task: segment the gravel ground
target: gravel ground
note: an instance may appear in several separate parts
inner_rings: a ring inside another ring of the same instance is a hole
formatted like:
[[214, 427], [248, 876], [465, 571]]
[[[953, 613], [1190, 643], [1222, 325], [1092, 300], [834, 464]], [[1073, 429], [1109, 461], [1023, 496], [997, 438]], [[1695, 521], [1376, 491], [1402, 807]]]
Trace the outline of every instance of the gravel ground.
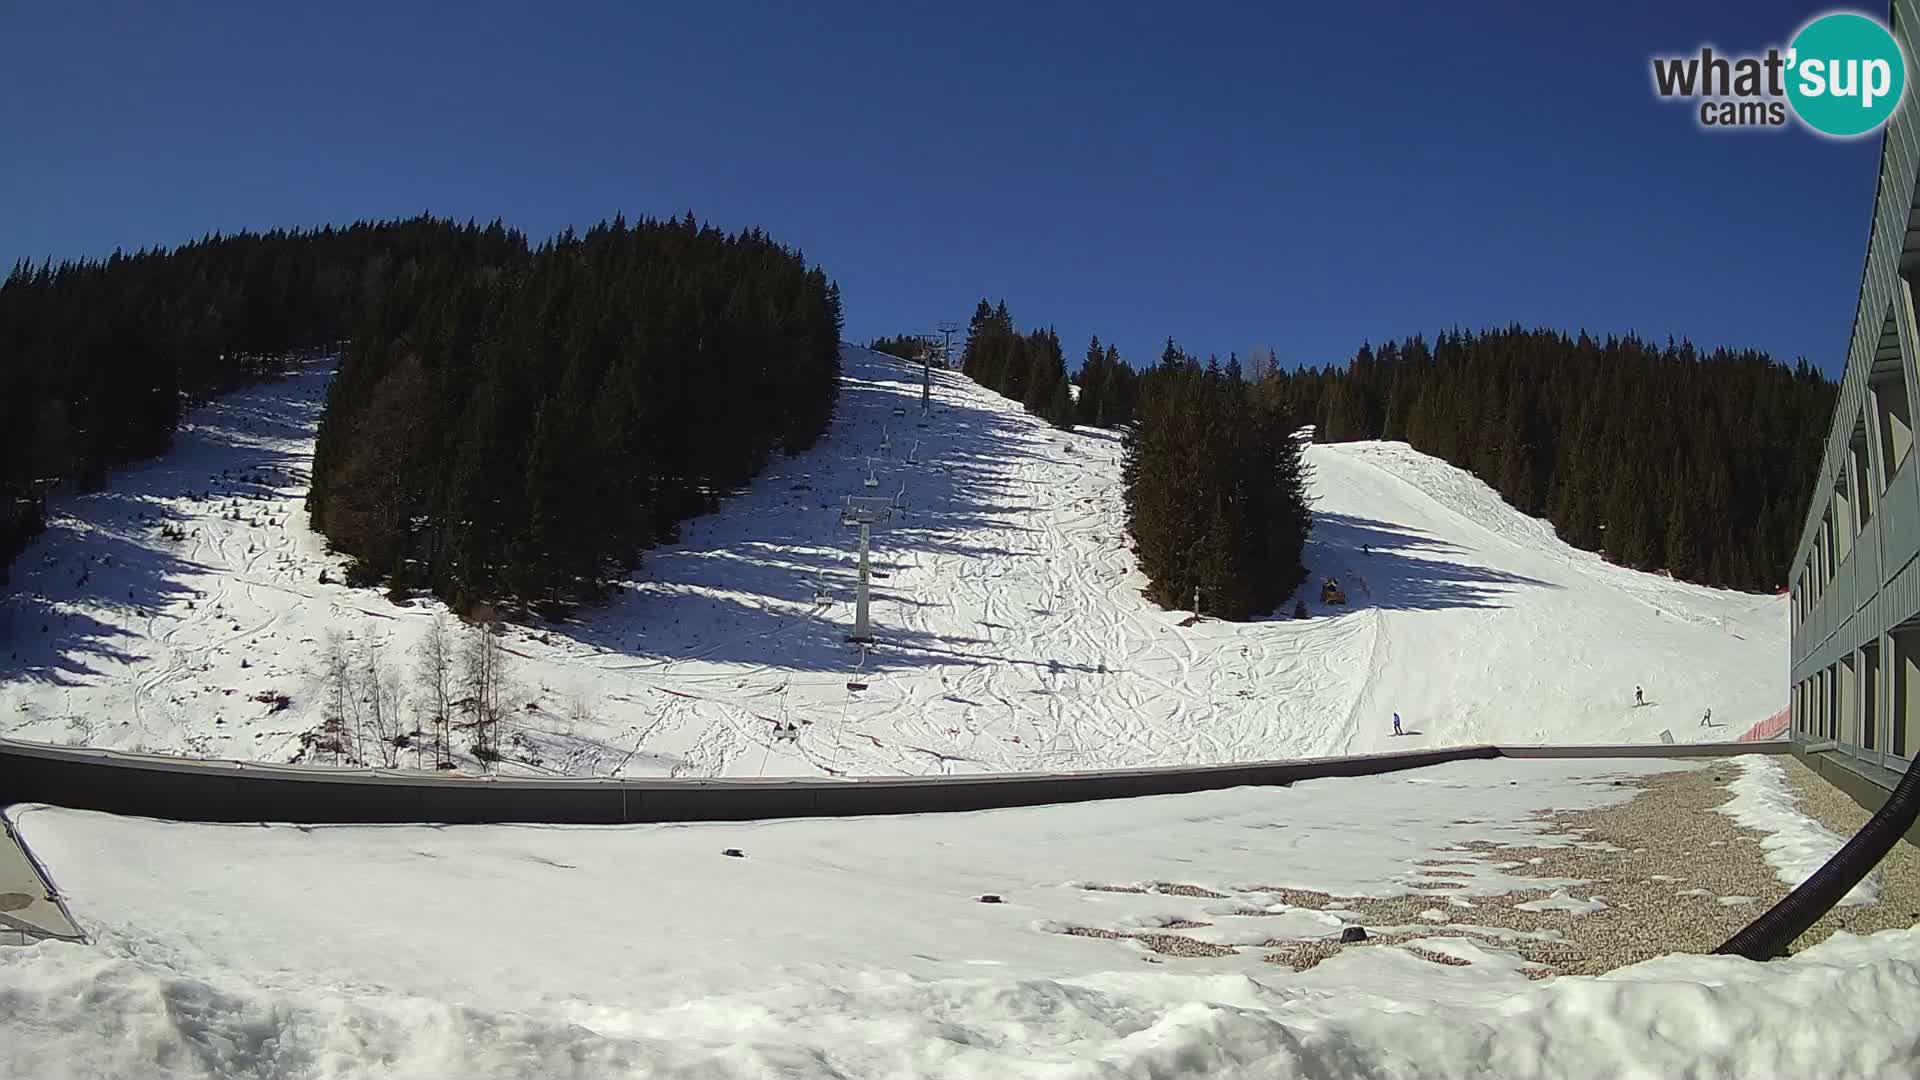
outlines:
[[[1522, 910], [1518, 905], [1556, 897], [1548, 888], [1472, 898], [1470, 908], [1455, 907], [1433, 894], [1385, 898], [1341, 897], [1278, 885], [1250, 887], [1239, 899], [1258, 905], [1215, 920], [1257, 919], [1281, 913], [1262, 909], [1272, 906], [1337, 910], [1348, 924], [1367, 928], [1369, 940], [1344, 946], [1335, 938], [1267, 940], [1259, 949], [1267, 961], [1304, 971], [1348, 946], [1399, 945], [1434, 936], [1466, 936], [1514, 949], [1529, 962], [1524, 975], [1597, 974], [1673, 952], [1707, 953], [1790, 891], [1764, 859], [1759, 832], [1739, 828], [1731, 817], [1714, 811], [1730, 798], [1725, 785], [1742, 773], [1731, 762], [1711, 762], [1682, 771], [1617, 781], [1641, 789], [1631, 801], [1594, 810], [1540, 814], [1547, 831], [1579, 841], [1570, 847], [1512, 847], [1477, 841], [1418, 862], [1427, 878], [1464, 874], [1445, 868], [1489, 863], [1515, 876], [1581, 880], [1564, 894], [1575, 900], [1603, 899], [1605, 908], [1580, 915], [1561, 910]], [[1834, 909], [1794, 944], [1795, 952], [1817, 943], [1839, 929], [1861, 934], [1920, 922], [1920, 850], [1903, 843], [1881, 864], [1882, 898], [1876, 905]], [[1776, 755], [1804, 812], [1844, 838], [1856, 831], [1869, 814], [1796, 760]], [[1131, 937], [1164, 956], [1222, 956], [1237, 951], [1180, 935], [1073, 928], [1066, 932], [1091, 937]], [[1217, 892], [1162, 883], [1151, 891], [1174, 896], [1219, 897]], [[1422, 959], [1457, 966], [1463, 961], [1415, 947]], [[1457, 881], [1425, 880], [1414, 884], [1421, 890], [1459, 888]]]

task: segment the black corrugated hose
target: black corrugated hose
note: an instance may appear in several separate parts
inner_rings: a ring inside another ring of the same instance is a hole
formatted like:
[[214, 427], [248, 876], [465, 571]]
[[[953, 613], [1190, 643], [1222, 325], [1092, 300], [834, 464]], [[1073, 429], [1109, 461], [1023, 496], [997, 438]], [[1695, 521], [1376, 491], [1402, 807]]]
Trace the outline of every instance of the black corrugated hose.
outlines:
[[1920, 754], [1914, 760], [1886, 802], [1842, 849], [1781, 901], [1718, 947], [1714, 953], [1738, 955], [1754, 960], [1766, 960], [1786, 955], [1789, 945], [1830, 910], [1883, 859], [1920, 818]]

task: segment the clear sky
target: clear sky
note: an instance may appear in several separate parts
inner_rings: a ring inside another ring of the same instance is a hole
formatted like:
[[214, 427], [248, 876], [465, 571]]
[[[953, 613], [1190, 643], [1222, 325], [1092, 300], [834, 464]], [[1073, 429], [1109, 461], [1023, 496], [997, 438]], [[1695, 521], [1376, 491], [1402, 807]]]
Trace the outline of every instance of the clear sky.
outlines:
[[1005, 297], [1020, 324], [1053, 323], [1073, 356], [1093, 331], [1147, 363], [1169, 333], [1202, 354], [1272, 343], [1286, 364], [1342, 360], [1363, 340], [1514, 321], [1755, 346], [1837, 370], [1850, 332], [1871, 211], [1878, 139], [1827, 142], [1800, 130], [1715, 135], [1698, 130], [1687, 107], [1654, 100], [1649, 55], [1782, 44], [1823, 4], [1645, 2], [1282, 5], [1067, 2], [459, 4], [0, 3], [0, 261], [94, 255], [233, 229], [415, 214], [504, 219], [538, 237], [613, 215], [695, 213], [729, 227], [758, 223], [825, 266], [845, 293], [849, 338], [925, 330], [944, 317], [964, 321], [980, 296]]

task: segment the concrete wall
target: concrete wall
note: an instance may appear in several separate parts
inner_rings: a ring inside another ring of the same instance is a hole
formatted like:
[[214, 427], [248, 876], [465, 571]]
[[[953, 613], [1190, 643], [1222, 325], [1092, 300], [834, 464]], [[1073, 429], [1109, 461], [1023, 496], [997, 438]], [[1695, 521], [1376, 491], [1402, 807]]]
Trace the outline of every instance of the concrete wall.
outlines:
[[379, 770], [337, 769], [181, 759], [0, 740], [0, 803], [39, 802], [80, 809], [177, 820], [320, 823], [617, 823], [899, 814], [972, 810], [1192, 792], [1243, 786], [1280, 786], [1307, 779], [1381, 774], [1460, 760], [1493, 758], [1676, 757], [1786, 751], [1785, 742], [1593, 747], [1514, 747], [1474, 746], [1328, 759], [1075, 773], [926, 777], [658, 780], [470, 778]]

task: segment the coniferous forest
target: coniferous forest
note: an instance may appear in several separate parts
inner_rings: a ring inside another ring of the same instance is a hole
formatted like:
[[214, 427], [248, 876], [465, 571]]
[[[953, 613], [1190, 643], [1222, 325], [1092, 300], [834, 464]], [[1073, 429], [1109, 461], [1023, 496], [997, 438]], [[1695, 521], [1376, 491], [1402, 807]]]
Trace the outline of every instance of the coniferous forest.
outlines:
[[38, 266], [17, 264], [0, 288], [0, 574], [43, 524], [46, 495], [57, 489], [99, 490], [111, 467], [158, 454], [169, 447], [182, 407], [275, 371], [287, 355], [333, 345], [350, 334], [363, 313], [430, 250], [455, 245], [474, 251], [525, 245], [502, 228], [456, 230], [449, 222], [422, 219], [314, 230], [213, 235], [177, 248]]
[[866, 347], [873, 351], [885, 353], [905, 360], [918, 361], [924, 357], [929, 347], [925, 340], [913, 335], [903, 334], [893, 338], [879, 337], [872, 340]]
[[1224, 368], [1212, 360], [1204, 367], [1169, 340], [1159, 365], [1141, 379], [1135, 416], [1126, 430], [1123, 475], [1128, 526], [1140, 569], [1149, 579], [1148, 597], [1166, 608], [1187, 608], [1217, 618], [1242, 619], [1274, 611], [1305, 578], [1302, 555], [1312, 522], [1302, 446], [1283, 417], [1263, 407], [1236, 362]]
[[1051, 329], [1019, 335], [1004, 301], [996, 307], [982, 299], [970, 321], [962, 355], [962, 372], [1057, 427], [1070, 428], [1076, 424], [1116, 427], [1131, 419], [1137, 392], [1137, 376], [1112, 347], [1102, 348], [1097, 337], [1093, 338], [1079, 372], [1069, 378], [1059, 338]]
[[1279, 371], [1260, 385], [1261, 398], [1292, 425], [1314, 424], [1320, 441], [1395, 439], [1475, 473], [1523, 513], [1547, 518], [1567, 542], [1636, 569], [1670, 572], [1682, 580], [1751, 591], [1773, 591], [1784, 583], [1821, 453], [1837, 387], [1803, 360], [1791, 368], [1757, 351], [1700, 350], [1686, 341], [1658, 346], [1629, 336], [1603, 338], [1513, 327], [1476, 333], [1449, 331], [1431, 344], [1419, 337], [1361, 349], [1344, 367]]
[[[1753, 350], [1700, 350], [1691, 344], [1508, 328], [1363, 346], [1346, 365], [1285, 370], [1266, 362], [1245, 373], [1237, 357], [1201, 364], [1170, 341], [1158, 367], [1143, 377], [1095, 339], [1073, 380], [1081, 389], [1070, 413], [1051, 394], [1060, 349], [1051, 331], [1017, 335], [1005, 305], [980, 302], [968, 333], [966, 372], [1055, 425], [1130, 426], [1127, 489], [1131, 527], [1155, 601], [1186, 608], [1198, 583], [1208, 615], [1269, 611], [1266, 581], [1298, 582], [1297, 549], [1260, 576], [1241, 572], [1262, 530], [1233, 522], [1236, 504], [1217, 495], [1238, 466], [1197, 451], [1204, 430], [1219, 430], [1233, 454], [1311, 425], [1317, 441], [1398, 440], [1474, 473], [1520, 511], [1548, 519], [1567, 542], [1629, 567], [1719, 587], [1771, 592], [1783, 583], [1816, 470], [1837, 387], [1804, 359], [1791, 367]], [[1243, 518], [1294, 535], [1295, 516], [1262, 508]], [[1298, 483], [1298, 465], [1282, 463], [1280, 489]], [[1215, 514], [1231, 520], [1224, 530], [1210, 525]], [[1219, 610], [1207, 598], [1211, 579]]]
[[688, 218], [672, 221], [612, 222], [532, 248], [520, 232], [428, 218], [327, 229], [212, 236], [180, 248], [13, 270], [0, 290], [0, 572], [40, 528], [50, 491], [104, 487], [108, 468], [165, 451], [184, 406], [282, 370], [286, 358], [350, 341], [320, 425], [309, 511], [334, 548], [356, 558], [355, 578], [430, 589], [456, 602], [500, 599], [550, 607], [589, 597], [642, 549], [750, 478], [771, 453], [800, 451], [817, 439], [831, 417], [838, 371], [839, 295], [822, 272], [757, 230], [729, 235]]
[[830, 421], [837, 388], [841, 309], [837, 289], [820, 270], [757, 230], [731, 235], [688, 219], [601, 224], [580, 236], [570, 232], [496, 265], [455, 263], [425, 268], [371, 311], [333, 383], [318, 438], [309, 507], [315, 527], [339, 550], [356, 556], [361, 580], [387, 579], [395, 589], [428, 587], [462, 610], [473, 601], [506, 598], [546, 612], [595, 597], [650, 544], [675, 537], [679, 521], [710, 510], [754, 476], [771, 456], [812, 446]]
[[1277, 414], [1263, 410], [1237, 364], [1202, 366], [1170, 342], [1159, 366], [1142, 377], [1123, 361], [1116, 348], [1093, 338], [1070, 384], [1057, 336], [1050, 330], [1019, 335], [1003, 300], [997, 307], [982, 299], [970, 323], [962, 364], [966, 374], [1058, 427], [1119, 427], [1125, 431], [1123, 475], [1128, 525], [1140, 568], [1149, 580], [1148, 597], [1166, 608], [1190, 608], [1198, 591], [1200, 612], [1219, 618], [1242, 619], [1274, 610], [1305, 577], [1301, 559], [1311, 522], [1299, 445]]

